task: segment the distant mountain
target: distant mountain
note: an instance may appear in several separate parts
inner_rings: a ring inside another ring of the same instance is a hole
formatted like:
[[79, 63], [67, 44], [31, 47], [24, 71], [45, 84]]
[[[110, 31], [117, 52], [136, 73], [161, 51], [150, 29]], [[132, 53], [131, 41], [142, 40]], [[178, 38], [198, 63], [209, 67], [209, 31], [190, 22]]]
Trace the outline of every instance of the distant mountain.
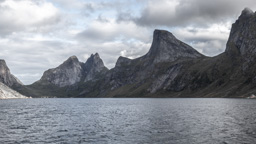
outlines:
[[81, 80], [83, 76], [83, 72], [82, 63], [79, 62], [76, 56], [72, 56], [69, 58], [62, 64], [56, 68], [50, 69], [44, 72], [44, 73], [41, 79], [37, 82], [35, 83], [49, 83], [55, 85], [59, 87], [63, 87], [72, 85], [80, 81], [82, 81]]
[[37, 82], [35, 83], [50, 83], [60, 87], [70, 86], [82, 81], [83, 82], [84, 82], [96, 79], [97, 74], [99, 74], [108, 71], [108, 70], [104, 65], [102, 60], [97, 53], [94, 55], [92, 54], [85, 63], [79, 62], [78, 58], [76, 56], [72, 56], [69, 58], [62, 64], [56, 68], [50, 69], [45, 72], [44, 73], [41, 79]]
[[57, 68], [46, 71], [41, 79], [37, 82], [29, 86], [21, 86], [19, 91], [25, 94], [29, 94], [35, 97], [40, 97], [44, 95], [50, 96], [67, 97], [246, 97], [256, 93], [256, 37], [256, 14], [246, 7], [242, 12], [237, 21], [233, 24], [225, 52], [215, 57], [207, 57], [199, 53], [190, 46], [182, 42], [169, 32], [162, 30], [155, 30], [154, 32], [152, 45], [148, 53], [143, 56], [136, 59], [131, 59], [123, 57], [119, 57], [114, 68], [108, 71], [98, 54], [93, 55], [84, 63], [79, 62], [76, 57], [72, 57]]
[[94, 54], [92, 54], [85, 63], [81, 62], [80, 63], [78, 59], [75, 55], [70, 57], [64, 62], [56, 68], [50, 69], [44, 72], [44, 73], [40, 80], [36, 82], [31, 85], [18, 87], [16, 89], [22, 93], [26, 95], [37, 97], [43, 96], [44, 97], [50, 96], [63, 97], [72, 96], [76, 94], [78, 90], [76, 90], [78, 86], [83, 84], [87, 82], [90, 82], [95, 81], [107, 72], [109, 70], [104, 66], [103, 62], [98, 53]]

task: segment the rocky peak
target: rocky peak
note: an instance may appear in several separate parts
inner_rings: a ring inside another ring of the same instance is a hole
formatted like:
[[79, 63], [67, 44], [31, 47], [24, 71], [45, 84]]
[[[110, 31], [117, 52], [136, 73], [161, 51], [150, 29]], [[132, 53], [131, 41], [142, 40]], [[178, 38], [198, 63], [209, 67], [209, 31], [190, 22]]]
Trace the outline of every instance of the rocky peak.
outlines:
[[43, 76], [42, 77], [38, 82], [45, 83], [45, 82], [53, 84], [59, 87], [61, 87], [70, 86], [82, 81], [85, 79], [85, 81], [91, 80], [96, 77], [97, 74], [103, 71], [107, 71], [107, 69], [104, 65], [103, 62], [98, 53], [94, 54], [92, 54], [85, 63], [79, 62], [78, 58], [76, 56], [72, 56], [70, 57], [60, 65], [56, 68], [50, 69], [44, 72]]
[[63, 63], [56, 68], [50, 69], [45, 72], [40, 80], [41, 81], [46, 81], [57, 86], [62, 87], [69, 86], [74, 84], [80, 81], [82, 77], [83, 70], [81, 64], [76, 56], [71, 56]]
[[245, 8], [242, 12], [240, 16], [239, 15], [239, 19], [246, 18], [247, 18], [253, 15], [255, 13], [249, 8]]
[[5, 60], [0, 59], [0, 82], [1, 82], [7, 85], [8, 86], [12, 86], [17, 84], [18, 85], [24, 85], [13, 75], [12, 75], [5, 61]]
[[8, 70], [9, 72], [9, 68], [7, 66], [5, 61], [1, 59], [0, 60], [0, 71], [1, 69], [0, 73], [1, 75], [7, 72]]
[[62, 65], [59, 66], [65, 66], [63, 67], [68, 66], [70, 67], [71, 66], [72, 67], [74, 65], [80, 65], [80, 63], [77, 57], [76, 56], [72, 56], [70, 57], [65, 61], [64, 62]]
[[243, 56], [246, 55], [251, 55], [256, 53], [256, 47], [255, 49], [256, 41], [256, 14], [251, 10], [249, 8], [245, 8], [242, 12], [238, 19], [232, 26], [228, 42], [227, 43], [226, 53], [232, 56], [237, 55]]
[[117, 61], [116, 63], [116, 67], [119, 67], [125, 64], [130, 64], [131, 60], [131, 59], [124, 57], [120, 56]]
[[88, 71], [90, 71], [92, 68], [96, 70], [97, 71], [99, 71], [103, 68], [105, 68], [104, 64], [98, 53], [94, 54], [91, 54], [91, 55], [86, 62], [84, 66], [85, 66], [85, 70]]
[[94, 53], [96, 54], [91, 54], [91, 55], [85, 63], [84, 66], [85, 76], [86, 74], [85, 81], [93, 80], [92, 79], [96, 76], [94, 75], [103, 71], [107, 71], [108, 69], [105, 67], [103, 62], [98, 53]]
[[201, 57], [203, 56], [194, 49], [193, 48], [177, 39], [173, 34], [167, 31], [163, 30], [155, 30], [154, 33], [153, 37], [153, 41], [151, 47], [149, 51], [144, 57], [145, 58], [149, 58], [153, 59], [153, 63], [163, 62], [168, 61], [174, 61], [180, 58], [196, 58]]

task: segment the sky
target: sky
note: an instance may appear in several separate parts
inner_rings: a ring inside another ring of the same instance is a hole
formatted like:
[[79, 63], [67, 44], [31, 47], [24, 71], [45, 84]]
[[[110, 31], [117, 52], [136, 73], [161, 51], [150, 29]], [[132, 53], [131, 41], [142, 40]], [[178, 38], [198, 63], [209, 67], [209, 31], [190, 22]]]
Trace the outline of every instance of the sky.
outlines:
[[172, 32], [179, 39], [190, 45], [202, 54], [209, 56], [214, 56], [223, 52], [228, 38], [232, 23], [234, 23], [245, 7], [249, 7], [255, 12], [256, 6], [255, 0], [152, 0], [0, 0], [0, 58], [5, 60], [12, 73], [25, 84], [30, 84], [40, 79], [44, 71], [58, 66], [71, 56], [76, 55], [81, 62], [85, 62], [92, 53], [98, 52], [104, 63], [109, 69], [114, 67], [118, 57], [121, 56], [132, 58], [137, 58], [147, 53], [151, 45], [153, 33], [154, 29], [162, 29]]

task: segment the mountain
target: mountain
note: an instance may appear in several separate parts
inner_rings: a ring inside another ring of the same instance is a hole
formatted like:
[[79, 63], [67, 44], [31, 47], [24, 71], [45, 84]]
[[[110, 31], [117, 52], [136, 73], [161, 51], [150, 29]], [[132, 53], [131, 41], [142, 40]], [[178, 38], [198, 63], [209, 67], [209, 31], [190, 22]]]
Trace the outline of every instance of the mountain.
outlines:
[[229, 38], [227, 43], [225, 52], [215, 57], [207, 57], [199, 53], [190, 46], [177, 39], [172, 33], [162, 30], [155, 30], [153, 36], [153, 41], [148, 53], [141, 57], [135, 59], [131, 59], [123, 57], [119, 57], [114, 68], [108, 70], [104, 65], [98, 54], [93, 55], [84, 63], [79, 62], [77, 58], [73, 56], [57, 68], [46, 71], [39, 81], [29, 86], [22, 86], [18, 89], [21, 93], [30, 95], [36, 97], [48, 96], [67, 97], [247, 97], [256, 93], [256, 53], [256, 14], [251, 10], [247, 8], [242, 11], [238, 19], [232, 26]]
[[[237, 21], [233, 24], [225, 52], [215, 57], [207, 57], [200, 54], [191, 47], [175, 38], [171, 33], [161, 30], [155, 30], [152, 45], [148, 53], [142, 57], [132, 60], [124, 57], [120, 57], [117, 62], [115, 68], [111, 69], [101, 81], [101, 85], [97, 84], [98, 89], [96, 90], [102, 92], [97, 94], [98, 97], [246, 97], [252, 94], [256, 93], [256, 73], [255, 75], [256, 67], [255, 58], [256, 46], [255, 42], [256, 28], [256, 14], [246, 7], [242, 12]], [[87, 89], [84, 93], [80, 93], [82, 97], [92, 96], [91, 91]]]
[[44, 73], [40, 80], [36, 82], [31, 85], [18, 87], [15, 89], [26, 95], [32, 96], [35, 97], [66, 97], [73, 96], [77, 95], [78, 91], [77, 88], [84, 83], [94, 81], [96, 80], [106, 73], [109, 70], [104, 66], [103, 62], [98, 53], [94, 54], [92, 54], [85, 63], [81, 62], [80, 63], [78, 59], [75, 55], [70, 57], [60, 65], [58, 67], [50, 69], [44, 72]]
[[11, 74], [9, 69], [7, 65], [6, 64], [5, 60], [1, 60], [0, 58], [0, 82], [1, 82], [10, 87], [17, 85], [23, 85], [22, 82], [19, 81], [15, 76]]
[[[153, 79], [157, 78], [158, 75], [162, 75], [168, 66], [178, 62], [190, 61], [194, 59], [201, 59], [205, 57], [190, 46], [182, 42], [175, 37], [172, 33], [162, 30], [155, 30], [154, 32], [152, 45], [148, 53], [143, 56], [133, 60], [123, 57], [119, 57], [117, 61], [116, 66], [108, 72], [108, 73], [105, 77], [103, 84], [109, 86], [107, 90], [99, 96], [106, 96], [110, 97], [121, 96], [134, 96], [139, 97], [148, 93], [145, 88], [151, 85], [156, 86], [156, 85], [152, 83]], [[85, 93], [84, 96], [89, 95]]]
[[43, 76], [41, 78], [37, 83], [49, 83], [55, 85], [59, 87], [63, 87], [72, 85], [80, 81], [82, 81], [81, 80], [83, 76], [83, 72], [82, 63], [79, 62], [76, 56], [72, 56], [69, 58], [63, 63], [56, 68], [50, 69], [44, 72]]
[[256, 16], [254, 12], [248, 8], [245, 8], [242, 12], [238, 19], [232, 26], [231, 33], [230, 31], [230, 36], [227, 43], [227, 47], [225, 52], [230, 55], [235, 56], [242, 56], [244, 57], [249, 56], [256, 53], [255, 45], [256, 41], [254, 37], [255, 37], [256, 31], [256, 27], [255, 20]]
[[86, 64], [83, 64], [84, 73], [85, 77], [84, 82], [85, 82], [97, 79], [97, 78], [99, 75], [99, 74], [107, 72], [108, 70], [104, 65], [104, 64], [98, 53], [94, 54], [92, 54], [85, 63]]
[[153, 36], [153, 42], [149, 51], [146, 55], [141, 58], [142, 59], [152, 59], [150, 60], [152, 61], [148, 60], [153, 63], [153, 64], [161, 62], [171, 62], [179, 59], [192, 58], [197, 58], [202, 57], [202, 54], [199, 53], [194, 49], [190, 46], [177, 39], [173, 34], [167, 31], [163, 30], [155, 30]]
[[24, 96], [17, 92], [13, 90], [1, 82], [0, 83], [0, 99], [9, 99], [22, 98], [26, 98], [28, 97]]
[[37, 83], [50, 83], [60, 87], [70, 86], [82, 81], [86, 82], [87, 81], [94, 80], [99, 73], [104, 72], [108, 70], [104, 65], [102, 60], [98, 54], [97, 52], [96, 54], [92, 54], [85, 63], [79, 62], [78, 58], [76, 56], [72, 56], [69, 58], [62, 64], [56, 68], [50, 69], [45, 72], [44, 73], [42, 77]]

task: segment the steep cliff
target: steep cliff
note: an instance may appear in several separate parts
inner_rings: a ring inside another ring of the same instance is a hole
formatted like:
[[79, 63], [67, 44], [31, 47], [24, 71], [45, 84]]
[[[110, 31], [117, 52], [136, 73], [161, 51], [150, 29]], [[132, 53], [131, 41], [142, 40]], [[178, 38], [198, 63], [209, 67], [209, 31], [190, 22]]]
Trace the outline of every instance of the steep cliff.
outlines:
[[0, 82], [1, 82], [10, 87], [14, 86], [15, 85], [23, 85], [22, 82], [21, 82], [13, 75], [11, 73], [7, 65], [6, 66], [6, 62], [4, 60], [0, 60]]
[[93, 56], [93, 54], [89, 57], [85, 64], [83, 64], [85, 78], [84, 81], [86, 82], [92, 80], [96, 80], [99, 76], [99, 75], [108, 71], [109, 70], [105, 67], [103, 62], [98, 53], [94, 54]]
[[47, 82], [55, 85], [59, 87], [63, 87], [72, 85], [80, 81], [83, 75], [83, 71], [81, 63], [78, 60], [76, 56], [72, 56], [69, 58], [62, 64], [56, 68], [50, 69], [45, 72], [44, 73], [41, 79], [36, 83], [42, 83]]
[[[153, 63], [153, 64], [161, 62], [171, 62], [180, 59], [193, 58], [197, 58], [202, 57], [202, 55], [190, 46], [177, 39], [173, 34], [167, 31], [163, 30], [155, 30], [154, 33], [153, 37], [153, 41], [150, 49], [148, 53], [140, 59], [149, 59], [147, 60]], [[149, 60], [151, 59], [152, 61]]]

